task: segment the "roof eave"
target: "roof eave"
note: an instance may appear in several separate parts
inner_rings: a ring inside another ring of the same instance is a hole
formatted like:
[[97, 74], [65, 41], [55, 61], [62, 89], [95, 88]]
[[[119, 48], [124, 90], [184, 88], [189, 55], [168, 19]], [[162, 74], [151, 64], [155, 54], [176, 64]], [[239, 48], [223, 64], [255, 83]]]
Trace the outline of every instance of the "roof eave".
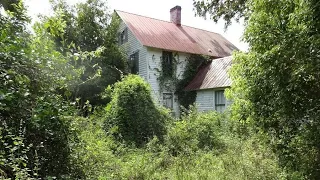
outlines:
[[226, 86], [215, 87], [209, 88], [198, 88], [188, 89], [186, 88], [183, 90], [188, 92], [189, 91], [195, 91], [210, 90], [214, 90], [229, 88], [232, 86], [230, 85]]

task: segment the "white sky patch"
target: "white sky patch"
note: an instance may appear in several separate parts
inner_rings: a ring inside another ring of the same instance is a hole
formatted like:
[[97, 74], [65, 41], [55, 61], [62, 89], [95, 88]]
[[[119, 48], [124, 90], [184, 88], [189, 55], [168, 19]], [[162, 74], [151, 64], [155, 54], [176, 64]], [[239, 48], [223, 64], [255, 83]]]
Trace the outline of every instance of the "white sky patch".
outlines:
[[[115, 9], [124, 11], [145, 16], [168, 21], [170, 20], [170, 14], [169, 12], [171, 8], [177, 5], [182, 7], [181, 21], [183, 25], [186, 25], [210, 31], [222, 34], [226, 38], [241, 50], [246, 51], [248, 50], [248, 44], [241, 42], [241, 38], [243, 34], [244, 28], [243, 23], [234, 23], [228, 27], [227, 31], [224, 31], [224, 21], [220, 21], [216, 24], [210, 19], [205, 20], [201, 17], [195, 17], [195, 13], [193, 10], [193, 1], [191, 0], [130, 0], [109, 0], [107, 3], [111, 13]], [[50, 9], [50, 5], [49, 0], [25, 0], [26, 5], [28, 6], [28, 10], [29, 14], [34, 20], [38, 20], [37, 15], [40, 14], [52, 14], [52, 10]], [[80, 2], [84, 2], [86, 0], [67, 0], [68, 3], [73, 4]]]

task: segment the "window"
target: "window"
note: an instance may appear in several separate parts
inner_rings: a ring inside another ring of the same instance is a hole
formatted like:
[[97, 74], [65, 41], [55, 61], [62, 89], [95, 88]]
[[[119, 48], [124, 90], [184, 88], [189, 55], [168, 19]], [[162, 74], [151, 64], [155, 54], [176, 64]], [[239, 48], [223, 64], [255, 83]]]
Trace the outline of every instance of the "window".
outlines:
[[134, 74], [138, 74], [139, 72], [139, 51], [136, 52], [129, 57], [129, 66], [131, 70], [131, 73]]
[[164, 75], [168, 77], [172, 77], [173, 73], [173, 57], [172, 52], [164, 51], [162, 53], [162, 71]]
[[121, 45], [127, 42], [128, 42], [128, 31], [126, 27], [119, 35], [119, 45]]
[[224, 90], [219, 90], [221, 91], [215, 91], [215, 110], [219, 112], [223, 112], [225, 109], [226, 100], [224, 94]]
[[165, 107], [172, 110], [173, 108], [173, 93], [163, 93], [163, 103], [164, 107]]

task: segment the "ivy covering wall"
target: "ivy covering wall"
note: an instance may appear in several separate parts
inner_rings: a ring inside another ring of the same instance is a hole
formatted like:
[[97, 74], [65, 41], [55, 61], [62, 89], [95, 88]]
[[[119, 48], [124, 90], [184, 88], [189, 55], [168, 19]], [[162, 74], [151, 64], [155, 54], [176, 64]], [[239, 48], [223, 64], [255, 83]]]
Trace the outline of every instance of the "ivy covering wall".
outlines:
[[190, 105], [194, 103], [196, 99], [196, 91], [184, 91], [184, 88], [190, 83], [197, 73], [200, 66], [204, 65], [209, 62], [210, 57], [199, 55], [193, 54], [189, 56], [186, 60], [186, 64], [183, 71], [182, 78], [178, 78], [177, 70], [177, 66], [182, 63], [179, 57], [178, 53], [174, 53], [172, 59], [171, 66], [168, 66], [167, 59], [163, 57], [161, 59], [161, 70], [158, 79], [161, 93], [164, 90], [173, 91], [178, 98], [179, 103], [182, 108], [188, 109]]
[[193, 79], [197, 73], [199, 68], [203, 65], [207, 64], [209, 61], [210, 57], [206, 56], [198, 55], [193, 55], [195, 54], [191, 55], [186, 59], [187, 63], [185, 67], [184, 72], [181, 79], [177, 82], [175, 89], [175, 93], [178, 97], [179, 103], [183, 108], [188, 109], [190, 105], [191, 105], [195, 102], [196, 98], [196, 91], [184, 91], [184, 89]]

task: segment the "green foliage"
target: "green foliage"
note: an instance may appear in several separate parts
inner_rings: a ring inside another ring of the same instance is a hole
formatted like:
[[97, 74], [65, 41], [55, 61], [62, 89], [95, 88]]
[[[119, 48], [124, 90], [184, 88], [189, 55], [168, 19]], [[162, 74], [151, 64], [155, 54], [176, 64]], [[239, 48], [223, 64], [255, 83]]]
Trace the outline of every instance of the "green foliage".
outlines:
[[[145, 146], [140, 148], [130, 147], [118, 141], [110, 135], [106, 135], [103, 129], [104, 115], [100, 112], [98, 112], [90, 118], [78, 118], [72, 126], [79, 132], [78, 147], [73, 149], [75, 157], [82, 166], [86, 179], [210, 179], [214, 177], [217, 179], [286, 179], [292, 177], [278, 166], [276, 156], [267, 145], [258, 138], [249, 136], [242, 140], [237, 133], [231, 129], [235, 129], [239, 125], [228, 120], [226, 116], [212, 112], [207, 114], [201, 114], [194, 111], [188, 115], [183, 116], [182, 122], [168, 123], [168, 134], [163, 142], [156, 138], [151, 139]], [[297, 176], [294, 178], [298, 179], [301, 177]], [[176, 153], [172, 153], [174, 149]]]
[[5, 11], [13, 12], [15, 13], [19, 13], [17, 6], [21, 6], [22, 5], [22, 1], [18, 0], [2, 0], [0, 3], [0, 7], [3, 7]]
[[319, 158], [320, 154], [319, 142], [320, 114], [320, 85], [319, 81], [320, 73], [320, 63], [319, 59], [320, 55], [320, 36], [319, 31], [320, 25], [318, 20], [320, 9], [320, 5], [318, 1], [306, 0], [297, 0], [293, 1], [285, 0], [277, 1], [253, 1], [248, 8], [251, 10], [244, 37], [245, 41], [249, 43], [250, 47], [250, 53], [236, 53], [234, 59], [234, 64], [231, 75], [233, 82], [231, 93], [234, 99], [233, 114], [235, 119], [249, 122], [259, 129], [268, 134], [275, 150], [279, 156], [281, 165], [304, 174], [307, 179], [318, 179], [320, 176]]
[[232, 19], [234, 19], [239, 22], [239, 19], [243, 17], [246, 19], [248, 18], [248, 14], [247, 3], [251, 2], [252, 1], [244, 0], [236, 0], [238, 1], [230, 0], [193, 0], [193, 4], [195, 8], [196, 14], [196, 15], [201, 16], [206, 18], [209, 13], [210, 20], [211, 18], [214, 22], [218, 22], [218, 20], [222, 18], [225, 22], [225, 27], [226, 27], [232, 24]]
[[[72, 157], [76, 164], [78, 164], [80, 169], [82, 170], [83, 174], [78, 174], [78, 178], [85, 179], [99, 179], [108, 174], [112, 174], [113, 171], [112, 166], [118, 161], [114, 151], [118, 146], [112, 137], [106, 135], [105, 131], [103, 129], [103, 125], [104, 119], [96, 113], [95, 115], [90, 118], [76, 117], [73, 121], [72, 128], [77, 134], [76, 138], [71, 141], [74, 145], [72, 149]], [[96, 112], [101, 112], [100, 110]]]
[[25, 16], [25, 10], [21, 3], [12, 7], [17, 9], [0, 16], [0, 90], [0, 116], [1, 142], [0, 146], [1, 156], [1, 171], [4, 175], [4, 177], [13, 179], [44, 178], [51, 176], [60, 178], [72, 176], [75, 166], [71, 165], [70, 154], [70, 148], [68, 140], [72, 133], [69, 130], [69, 124], [64, 118], [65, 115], [73, 114], [74, 110], [70, 105], [68, 101], [64, 101], [60, 94], [67, 96], [69, 87], [77, 82], [74, 78], [79, 77], [73, 67], [67, 63], [66, 57], [56, 50], [51, 38], [47, 33], [36, 27], [35, 34], [31, 34], [26, 31], [28, 17]]
[[[59, 51], [65, 54], [73, 54], [78, 55], [68, 61], [78, 68], [82, 68], [81, 79], [82, 83], [79, 83], [72, 92], [74, 99], [79, 97], [79, 106], [83, 108], [88, 100], [93, 106], [100, 105], [104, 105], [108, 103], [101, 96], [101, 94], [108, 85], [111, 85], [118, 81], [123, 74], [127, 71], [125, 55], [118, 47], [117, 42], [117, 31], [119, 24], [118, 17], [109, 15], [107, 6], [102, 0], [89, 0], [84, 3], [79, 3], [73, 6], [69, 6], [64, 0], [52, 1], [53, 8], [55, 13], [54, 16], [42, 18], [42, 24], [44, 24], [44, 28], [53, 36]], [[84, 115], [88, 114], [85, 111]], [[58, 25], [63, 23], [63, 25]]]
[[[72, 164], [72, 160], [70, 156], [71, 150], [69, 139], [75, 136], [70, 127], [71, 120], [66, 118], [68, 116], [73, 114], [72, 110], [66, 103], [62, 101], [62, 98], [57, 95], [51, 97], [49, 96], [39, 98], [36, 102], [37, 105], [33, 108], [33, 116], [27, 125], [26, 140], [25, 140], [27, 144], [33, 144], [31, 150], [28, 155], [30, 164], [35, 162], [33, 161], [38, 161], [39, 165], [39, 169], [38, 174], [42, 177], [50, 176], [60, 178], [73, 176], [73, 173], [78, 174], [76, 165]], [[31, 165], [31, 167], [36, 168]]]
[[176, 84], [175, 93], [178, 97], [179, 102], [182, 107], [186, 109], [187, 109], [195, 102], [196, 98], [196, 91], [185, 91], [184, 89], [193, 79], [197, 73], [201, 65], [206, 65], [204, 64], [208, 63], [210, 57], [206, 57], [201, 55], [196, 55], [195, 54], [191, 55], [186, 59], [187, 63], [184, 70], [182, 77]]
[[223, 117], [214, 112], [207, 114], [198, 114], [195, 108], [191, 108], [187, 116], [186, 114], [181, 117], [181, 121], [176, 122], [169, 128], [168, 133], [166, 137], [166, 144], [169, 148], [169, 152], [173, 155], [176, 156], [181, 154], [186, 155], [192, 154], [192, 152], [196, 152], [198, 150], [206, 150], [221, 149], [223, 145], [219, 141], [218, 137], [221, 135], [218, 133], [222, 131], [217, 128], [222, 128], [221, 124], [223, 120]]
[[27, 153], [29, 152], [31, 145], [25, 142], [25, 132], [26, 124], [30, 118], [30, 113], [33, 99], [31, 94], [41, 88], [37, 84], [32, 85], [30, 84], [38, 80], [36, 76], [40, 74], [35, 67], [35, 63], [27, 57], [31, 54], [30, 53], [28, 34], [24, 32], [25, 28], [24, 26], [28, 18], [24, 15], [25, 9], [21, 6], [13, 6], [17, 8], [20, 13], [11, 12], [7, 11], [7, 17], [0, 15], [0, 84], [0, 139], [0, 171], [2, 177], [10, 178], [15, 177], [23, 179], [33, 177], [33, 173], [28, 166], [28, 160]]
[[119, 139], [123, 140], [129, 143], [134, 143], [138, 146], [145, 144], [148, 140], [154, 136], [156, 136], [161, 139], [165, 131], [165, 122], [168, 118], [166, 112], [155, 105], [152, 99], [151, 95], [151, 91], [149, 86], [140, 76], [134, 75], [130, 75], [123, 78], [121, 82], [116, 83], [113, 91], [112, 100], [106, 108], [106, 131], [114, 135]]
[[161, 60], [161, 67], [162, 71], [159, 74], [158, 80], [162, 92], [165, 88], [165, 90], [172, 91], [174, 91], [178, 98], [180, 104], [184, 109], [188, 109], [190, 105], [191, 105], [195, 102], [196, 96], [196, 92], [194, 91], [185, 91], [184, 89], [190, 82], [195, 76], [200, 66], [205, 64], [208, 62], [209, 58], [201, 55], [192, 54], [186, 59], [187, 63], [183, 72], [182, 77], [183, 78], [179, 79], [177, 73], [177, 68], [181, 63], [181, 62], [177, 53], [175, 53], [172, 58], [172, 64], [168, 65], [168, 63], [162, 57]]
[[[1, 1], [0, 5], [10, 11], [0, 13], [0, 179], [209, 179], [213, 177], [219, 179], [319, 179], [319, 135], [319, 91], [320, 87], [319, 78], [319, 18], [320, 6], [317, 1], [307, 0], [251, 1], [247, 5], [252, 14], [248, 20], [245, 40], [250, 43], [251, 53], [236, 53], [231, 75], [234, 83], [230, 92], [234, 99], [232, 121], [228, 116], [215, 113], [200, 114], [191, 108], [188, 115], [183, 115], [181, 121], [174, 122], [166, 111], [156, 106], [152, 100], [150, 87], [139, 76], [131, 75], [125, 77], [113, 86], [106, 87], [121, 78], [125, 68], [123, 57], [116, 44], [116, 34], [119, 23], [115, 18], [112, 24], [104, 24], [110, 20], [103, 3], [97, 0], [90, 1], [70, 7], [62, 1], [54, 4], [55, 15], [51, 17], [44, 17], [42, 23], [35, 23], [33, 35], [26, 30], [29, 21], [21, 1], [10, 6], [7, 1]], [[179, 82], [174, 81], [179, 100], [185, 100], [182, 104], [187, 106], [195, 96], [182, 92], [183, 87], [193, 78], [199, 65], [207, 61], [205, 57], [194, 56], [190, 57], [183, 79]], [[87, 100], [92, 100], [99, 104], [102, 97], [111, 103], [103, 111], [98, 109], [96, 113], [86, 118], [79, 116], [76, 103], [90, 111], [91, 106]], [[77, 97], [81, 98], [79, 102], [71, 102]]]
[[33, 169], [28, 168], [28, 153], [32, 145], [26, 146], [24, 141], [25, 139], [21, 129], [18, 135], [12, 134], [9, 128], [5, 126], [6, 129], [0, 127], [0, 164], [0, 177], [5, 179], [13, 177], [17, 179], [30, 179], [38, 177], [38, 166], [39, 164], [36, 160]]
[[[157, 79], [159, 82], [160, 87], [160, 91], [168, 90], [169, 91], [174, 91], [175, 86], [178, 80], [177, 75], [177, 67], [180, 62], [180, 61], [179, 57], [177, 53], [172, 54], [172, 52], [166, 52], [165, 57], [162, 56], [160, 59], [161, 63], [161, 71], [159, 71], [159, 75]], [[172, 61], [173, 62], [169, 63], [168, 62], [170, 58]]]
[[[107, 73], [97, 65], [91, 64], [91, 68], [95, 68], [95, 72], [89, 75], [91, 76], [83, 80], [83, 75], [86, 70], [94, 58], [99, 58], [103, 62], [107, 61], [100, 58], [105, 54], [117, 63], [121, 63], [117, 58], [121, 53], [115, 44], [116, 40], [113, 36], [117, 28], [116, 22], [108, 27], [108, 32], [104, 30], [105, 38], [104, 44], [89, 52], [71, 48], [75, 45], [67, 46], [64, 40], [66, 34], [68, 25], [66, 19], [66, 14], [58, 8], [54, 17], [46, 19], [45, 23], [36, 23], [34, 27], [34, 36], [27, 33], [24, 26], [26, 24], [24, 14], [9, 13], [8, 19], [6, 16], [1, 16], [1, 64], [1, 77], [1, 88], [0, 101], [2, 126], [6, 125], [6, 129], [13, 133], [12, 137], [20, 137], [19, 133], [19, 129], [23, 129], [23, 145], [29, 148], [20, 150], [6, 142], [7, 140], [1, 144], [1, 154], [3, 148], [7, 149], [13, 152], [11, 154], [4, 151], [3, 158], [9, 160], [3, 162], [2, 168], [5, 177], [12, 178], [20, 178], [25, 179], [30, 177], [49, 178], [57, 178], [59, 179], [83, 177], [81, 168], [79, 171], [78, 162], [70, 156], [75, 143], [72, 143], [68, 140], [76, 138], [74, 132], [70, 129], [72, 118], [65, 118], [68, 116], [74, 116], [75, 110], [67, 99], [73, 99], [79, 96], [75, 93], [80, 86], [86, 86], [85, 84], [96, 83], [101, 75], [105, 77], [112, 78], [112, 74]], [[116, 76], [112, 82], [120, 76], [121, 72], [115, 66], [100, 64], [100, 66], [107, 67], [114, 70]], [[33, 169], [37, 170], [35, 176]], [[79, 102], [82, 107], [84, 102]], [[106, 87], [98, 87], [103, 90]], [[86, 11], [91, 9], [86, 7]], [[7, 135], [1, 133], [4, 137]], [[70, 96], [72, 91], [73, 97]]]

